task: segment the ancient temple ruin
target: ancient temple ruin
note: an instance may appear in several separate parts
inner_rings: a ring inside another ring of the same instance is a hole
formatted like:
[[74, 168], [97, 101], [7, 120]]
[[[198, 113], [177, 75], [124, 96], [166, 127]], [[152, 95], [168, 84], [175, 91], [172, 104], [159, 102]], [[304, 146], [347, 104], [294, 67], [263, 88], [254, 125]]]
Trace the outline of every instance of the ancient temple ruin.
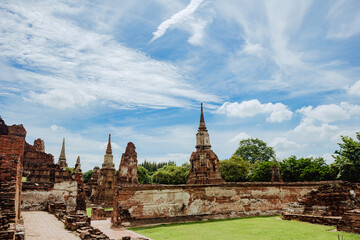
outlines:
[[65, 169], [67, 166], [65, 152], [65, 138], [63, 138], [63, 141], [61, 151], [58, 162], [58, 166], [59, 165], [61, 169]]
[[221, 173], [219, 167], [219, 160], [217, 156], [211, 149], [209, 134], [206, 127], [203, 112], [203, 104], [201, 104], [201, 109], [200, 122], [197, 134], [196, 135], [196, 151], [191, 154], [190, 161], [190, 171], [189, 178], [186, 184], [208, 184], [221, 183], [225, 181], [221, 178]]
[[127, 145], [125, 152], [122, 156], [119, 168], [119, 173], [117, 177], [117, 183], [120, 184], [138, 184], [137, 167], [137, 154], [135, 149], [136, 149], [135, 145], [131, 142], [130, 141]]
[[116, 182], [116, 177], [115, 175], [116, 171], [114, 166], [113, 159], [111, 144], [111, 134], [109, 134], [108, 144], [107, 146], [106, 153], [104, 156], [104, 161], [101, 168], [99, 177], [98, 186], [98, 191], [96, 201], [98, 203], [103, 203], [107, 205], [111, 206], [113, 202], [114, 190], [114, 189]]

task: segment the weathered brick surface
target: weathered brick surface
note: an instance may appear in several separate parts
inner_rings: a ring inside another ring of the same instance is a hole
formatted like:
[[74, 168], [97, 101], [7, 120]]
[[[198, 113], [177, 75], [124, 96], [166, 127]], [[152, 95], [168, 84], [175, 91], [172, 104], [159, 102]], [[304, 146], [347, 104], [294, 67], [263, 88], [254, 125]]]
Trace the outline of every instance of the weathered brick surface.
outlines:
[[104, 156], [104, 161], [101, 168], [99, 176], [98, 185], [94, 192], [93, 196], [92, 197], [93, 203], [105, 206], [105, 207], [112, 206], [113, 204], [114, 190], [116, 183], [116, 171], [114, 167], [112, 151], [111, 146], [111, 136], [109, 133], [108, 147], [107, 145], [106, 153]]
[[54, 159], [53, 155], [44, 152], [44, 143], [42, 139], [38, 139], [34, 141], [34, 145], [31, 145], [25, 142], [24, 157], [23, 165], [24, 169], [24, 174], [27, 178], [27, 181], [39, 183], [43, 183], [54, 182], [54, 178], [55, 174], [54, 174], [56, 166], [54, 163]]
[[20, 217], [21, 192], [22, 176], [22, 164], [26, 132], [22, 125], [7, 126], [8, 131], [7, 133], [4, 124], [1, 124], [3, 129], [1, 130], [0, 141], [0, 225], [0, 239], [13, 239], [16, 232], [15, 227]]
[[342, 231], [352, 232], [360, 234], [360, 209], [355, 209], [353, 210], [347, 211], [339, 222], [337, 226], [337, 230]]
[[203, 106], [201, 103], [201, 110], [200, 121], [198, 131], [196, 135], [196, 151], [191, 154], [190, 161], [190, 170], [188, 179], [187, 184], [211, 184], [222, 183], [226, 182], [222, 179], [220, 168], [219, 170], [219, 160], [217, 156], [211, 149], [209, 134], [207, 129], [205, 123], [203, 112]]
[[359, 232], [360, 223], [356, 222], [360, 220], [360, 215], [358, 210], [353, 210], [360, 208], [360, 188], [359, 184], [346, 182], [339, 182], [330, 184], [332, 183], [325, 184], [317, 189], [312, 191], [296, 202], [298, 203], [293, 203], [282, 215], [283, 219], [288, 220], [296, 220], [327, 225], [337, 225], [339, 230], [354, 232]]
[[89, 197], [89, 198], [91, 202], [95, 202], [96, 198], [98, 184], [100, 172], [100, 169], [97, 165], [93, 170], [93, 175], [92, 173], [91, 177], [88, 182], [85, 186], [86, 186], [86, 196]]
[[125, 153], [122, 156], [119, 168], [119, 170], [117, 178], [117, 184], [138, 184], [137, 167], [137, 162], [138, 164], [137, 157], [136, 148], [134, 144], [130, 141], [127, 145]]
[[94, 220], [106, 220], [104, 219], [112, 217], [112, 214], [113, 210], [105, 210], [104, 208], [100, 207], [92, 207], [91, 219]]
[[282, 177], [281, 179], [280, 170], [279, 168], [275, 163], [272, 168], [272, 175], [271, 182], [283, 182]]
[[118, 188], [115, 194], [114, 209], [112, 221], [115, 225], [131, 226], [162, 223], [190, 221], [209, 219], [229, 218], [253, 215], [272, 215], [281, 213], [288, 203], [297, 201], [297, 199], [324, 184], [324, 182], [307, 182], [305, 183], [226, 183], [220, 184], [192, 185], [188, 184], [184, 185], [138, 185], [130, 186], [124, 185]]
[[[327, 184], [322, 186], [318, 189], [311, 192], [306, 196], [299, 201], [300, 204], [305, 206], [304, 214], [314, 215], [333, 216], [342, 216], [345, 212], [356, 208], [360, 208], [360, 188], [358, 184], [351, 183], [347, 182], [335, 184]], [[321, 210], [321, 212], [318, 211]]]

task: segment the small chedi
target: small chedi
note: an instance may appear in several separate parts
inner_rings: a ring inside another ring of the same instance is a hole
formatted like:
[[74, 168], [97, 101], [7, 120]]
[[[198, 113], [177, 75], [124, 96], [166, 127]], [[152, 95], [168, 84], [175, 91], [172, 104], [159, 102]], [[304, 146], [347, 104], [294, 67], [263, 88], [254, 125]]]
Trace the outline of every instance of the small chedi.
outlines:
[[196, 133], [196, 151], [191, 154], [190, 161], [190, 169], [189, 178], [186, 184], [213, 184], [225, 182], [224, 181], [221, 176], [221, 173], [219, 167], [219, 160], [217, 156], [211, 149], [209, 134], [206, 127], [203, 112], [203, 106], [201, 103], [201, 109], [200, 122], [197, 135]]
[[119, 173], [117, 179], [117, 183], [120, 184], [138, 184], [137, 167], [137, 156], [136, 149], [135, 145], [131, 142], [129, 142], [126, 148], [125, 153], [122, 154], [122, 156], [119, 169]]
[[90, 178], [86, 185], [86, 196], [89, 197], [91, 202], [94, 202], [96, 198], [98, 183], [100, 172], [100, 168], [97, 166], [96, 165], [93, 169], [93, 173]]
[[66, 162], [65, 149], [65, 138], [63, 138], [63, 140], [61, 152], [59, 157], [58, 164], [59, 165], [61, 169], [65, 169], [68, 166]]
[[82, 171], [81, 169], [80, 156], [78, 156], [73, 173], [72, 177], [77, 183], [77, 188], [76, 205], [76, 209], [75, 209], [77, 212], [86, 213], [86, 201], [85, 186], [83, 183]]
[[100, 173], [98, 184], [98, 188], [97, 199], [96, 197], [95, 203], [102, 203], [106, 206], [112, 206], [113, 203], [114, 189], [116, 182], [116, 177], [115, 175], [116, 171], [114, 166], [113, 159], [111, 144], [111, 134], [109, 134], [109, 138], [105, 156], [104, 157], [104, 161], [101, 168]]
[[271, 182], [283, 182], [283, 181], [280, 174], [280, 170], [277, 164], [275, 163], [272, 168], [272, 175]]

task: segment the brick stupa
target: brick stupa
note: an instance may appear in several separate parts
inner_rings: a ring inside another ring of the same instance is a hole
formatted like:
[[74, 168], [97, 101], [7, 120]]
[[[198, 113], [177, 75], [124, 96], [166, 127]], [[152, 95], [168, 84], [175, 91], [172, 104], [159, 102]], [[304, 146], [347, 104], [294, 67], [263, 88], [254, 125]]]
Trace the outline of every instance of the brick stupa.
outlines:
[[111, 134], [109, 134], [109, 138], [105, 156], [104, 157], [104, 161], [101, 168], [100, 173], [98, 185], [98, 198], [96, 202], [102, 203], [106, 206], [112, 206], [114, 191], [116, 180], [115, 172], [116, 172], [113, 161], [113, 158], [111, 144]]
[[223, 183], [224, 181], [221, 176], [221, 173], [219, 167], [219, 160], [216, 154], [212, 151], [209, 138], [209, 134], [206, 127], [203, 112], [203, 106], [201, 103], [201, 111], [200, 122], [197, 134], [196, 135], [196, 151], [191, 154], [190, 161], [190, 171], [189, 178], [186, 184], [212, 184]]
[[135, 145], [131, 142], [130, 141], [127, 145], [125, 152], [122, 156], [120, 164], [119, 170], [118, 181], [117, 179], [118, 184], [138, 184], [137, 167], [137, 156], [136, 149]]
[[60, 167], [60, 168], [64, 170], [67, 166], [68, 166], [66, 162], [65, 149], [65, 138], [63, 138], [63, 141], [61, 151], [58, 162], [58, 164]]

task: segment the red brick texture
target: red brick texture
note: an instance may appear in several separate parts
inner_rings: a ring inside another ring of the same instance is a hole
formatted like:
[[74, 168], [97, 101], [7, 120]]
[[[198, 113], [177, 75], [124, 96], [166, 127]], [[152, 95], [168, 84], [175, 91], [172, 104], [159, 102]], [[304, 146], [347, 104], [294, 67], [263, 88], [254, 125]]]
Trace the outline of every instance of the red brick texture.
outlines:
[[[20, 217], [21, 192], [22, 176], [22, 164], [26, 132], [22, 125], [14, 125], [8, 128], [8, 135], [0, 135], [0, 239], [12, 239], [15, 233], [14, 228]], [[6, 130], [2, 132], [5, 134]]]
[[295, 202], [301, 197], [324, 184], [324, 182], [286, 183], [234, 183], [212, 184], [201, 185], [197, 184], [175, 185], [141, 185], [135, 186], [122, 185], [116, 189], [114, 200], [114, 208], [112, 221], [114, 225], [132, 226], [173, 222], [194, 221], [196, 220], [230, 218], [253, 215], [269, 215], [280, 214], [286, 208], [288, 203]]

